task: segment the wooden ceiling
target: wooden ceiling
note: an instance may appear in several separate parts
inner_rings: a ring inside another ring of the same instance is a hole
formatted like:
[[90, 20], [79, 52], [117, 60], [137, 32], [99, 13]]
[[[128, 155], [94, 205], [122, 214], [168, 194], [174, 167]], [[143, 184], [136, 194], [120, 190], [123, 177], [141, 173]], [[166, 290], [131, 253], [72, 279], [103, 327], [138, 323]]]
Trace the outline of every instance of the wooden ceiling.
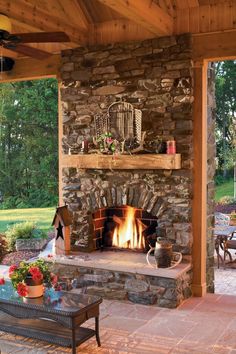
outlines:
[[[0, 0], [0, 12], [8, 15], [12, 23], [12, 33], [17, 33], [47, 31], [65, 31], [72, 41], [68, 43], [59, 43], [32, 44], [33, 47], [55, 54], [64, 49], [90, 44], [99, 44], [149, 38], [189, 32], [194, 33], [206, 33], [232, 30], [236, 28], [236, 0], [121, 0]], [[4, 51], [8, 56], [15, 57], [20, 56], [15, 53]]]

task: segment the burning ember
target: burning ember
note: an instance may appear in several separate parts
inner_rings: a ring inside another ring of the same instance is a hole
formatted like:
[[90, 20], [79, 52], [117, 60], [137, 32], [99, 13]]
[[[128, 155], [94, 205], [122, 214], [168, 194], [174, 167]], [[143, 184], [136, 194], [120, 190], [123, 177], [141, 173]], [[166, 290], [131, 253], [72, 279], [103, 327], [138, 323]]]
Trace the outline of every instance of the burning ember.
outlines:
[[145, 247], [144, 238], [142, 234], [144, 227], [141, 221], [135, 218], [135, 208], [129, 207], [129, 205], [126, 209], [127, 214], [124, 220], [116, 216], [113, 216], [113, 220], [117, 223], [113, 234], [112, 245], [120, 248], [141, 249]]

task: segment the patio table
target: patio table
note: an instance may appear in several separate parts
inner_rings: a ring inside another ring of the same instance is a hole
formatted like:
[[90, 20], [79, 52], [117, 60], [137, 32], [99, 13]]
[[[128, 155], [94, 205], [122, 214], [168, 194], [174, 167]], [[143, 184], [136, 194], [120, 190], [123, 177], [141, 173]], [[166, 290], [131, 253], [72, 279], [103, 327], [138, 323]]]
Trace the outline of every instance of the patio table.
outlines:
[[[99, 306], [102, 301], [101, 297], [78, 294], [64, 291], [57, 292], [52, 289], [46, 289], [44, 296], [34, 299], [24, 299], [17, 294], [10, 282], [6, 282], [6, 284], [0, 287], [0, 330], [11, 333], [37, 339], [46, 341], [58, 345], [72, 348], [72, 354], [76, 354], [76, 347], [92, 337], [96, 336], [98, 346], [100, 346], [99, 329]], [[81, 327], [82, 323], [86, 322], [90, 318], [95, 318], [95, 329]]]
[[236, 226], [226, 226], [220, 225], [222, 226], [216, 226], [214, 229], [215, 244], [215, 248], [217, 256], [217, 264], [219, 269], [219, 265], [220, 259], [224, 267], [225, 265], [225, 257], [222, 257], [220, 253], [220, 248], [224, 251], [224, 255], [226, 252], [229, 256], [231, 260], [232, 259], [231, 254], [225, 247], [224, 245], [226, 241], [232, 238], [236, 232]]

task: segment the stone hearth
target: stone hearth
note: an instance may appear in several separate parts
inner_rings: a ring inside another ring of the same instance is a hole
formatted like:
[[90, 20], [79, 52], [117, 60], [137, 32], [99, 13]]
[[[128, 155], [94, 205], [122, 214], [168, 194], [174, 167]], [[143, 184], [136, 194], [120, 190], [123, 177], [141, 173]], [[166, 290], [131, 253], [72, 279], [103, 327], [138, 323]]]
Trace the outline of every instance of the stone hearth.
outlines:
[[[53, 271], [58, 275], [61, 280], [66, 278], [74, 281], [79, 291], [91, 294], [96, 294], [108, 299], [129, 300], [132, 302], [159, 306], [164, 307], [175, 308], [185, 299], [191, 296], [191, 267], [189, 263], [183, 262], [172, 269], [152, 269], [146, 262], [146, 255], [142, 254], [125, 251], [103, 251], [105, 252], [96, 251], [89, 254], [79, 253], [68, 256], [59, 256], [51, 260], [53, 264]], [[150, 260], [154, 263], [154, 257]]]

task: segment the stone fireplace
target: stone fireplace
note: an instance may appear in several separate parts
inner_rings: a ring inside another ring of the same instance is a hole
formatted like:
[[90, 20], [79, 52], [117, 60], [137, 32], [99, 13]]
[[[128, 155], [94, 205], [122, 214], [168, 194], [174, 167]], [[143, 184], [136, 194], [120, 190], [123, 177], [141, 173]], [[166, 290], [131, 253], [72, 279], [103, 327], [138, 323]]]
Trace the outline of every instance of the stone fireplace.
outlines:
[[[109, 248], [124, 248], [113, 244], [107, 235], [118, 231], [119, 224], [125, 217], [126, 211], [134, 208], [135, 219], [134, 223], [137, 227], [138, 247], [131, 247], [133, 241], [127, 241], [125, 248], [131, 248], [135, 251], [147, 251], [149, 244], [148, 237], [152, 236], [157, 227], [161, 236], [165, 236], [172, 241], [175, 251], [181, 252], [189, 261], [192, 250], [192, 177], [193, 155], [193, 79], [191, 55], [192, 45], [191, 36], [187, 34], [174, 37], [166, 37], [150, 39], [143, 41], [122, 43], [73, 49], [63, 51], [61, 73], [62, 81], [61, 96], [63, 115], [63, 129], [62, 146], [64, 163], [62, 171], [63, 197], [73, 215], [71, 246], [73, 251], [89, 252]], [[157, 141], [167, 142], [175, 140], [177, 153], [182, 155], [180, 166], [164, 165], [154, 169], [151, 164], [145, 169], [146, 154], [136, 155], [132, 161], [137, 161], [128, 166], [123, 155], [112, 157], [111, 164], [100, 164], [90, 149], [84, 154], [84, 143], [90, 141], [96, 135], [94, 118], [98, 114], [106, 114], [109, 106], [116, 101], [124, 101], [132, 104], [134, 108], [142, 112], [142, 129], [146, 135], [146, 145], [150, 146]], [[66, 162], [68, 157], [74, 161], [72, 166]], [[81, 161], [86, 161], [86, 156], [90, 157], [90, 164]]]

